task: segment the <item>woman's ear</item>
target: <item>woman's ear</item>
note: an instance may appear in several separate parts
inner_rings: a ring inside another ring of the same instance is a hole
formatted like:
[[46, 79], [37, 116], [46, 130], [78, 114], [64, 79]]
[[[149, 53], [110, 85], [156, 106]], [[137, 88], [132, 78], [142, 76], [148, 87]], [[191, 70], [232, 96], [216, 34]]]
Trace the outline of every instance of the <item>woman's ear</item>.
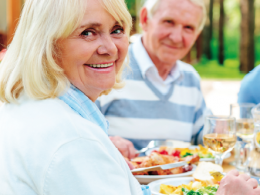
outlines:
[[146, 8], [144, 7], [143, 7], [140, 12], [140, 24], [143, 31], [146, 31], [147, 30], [148, 20], [149, 20], [148, 16], [148, 12]]

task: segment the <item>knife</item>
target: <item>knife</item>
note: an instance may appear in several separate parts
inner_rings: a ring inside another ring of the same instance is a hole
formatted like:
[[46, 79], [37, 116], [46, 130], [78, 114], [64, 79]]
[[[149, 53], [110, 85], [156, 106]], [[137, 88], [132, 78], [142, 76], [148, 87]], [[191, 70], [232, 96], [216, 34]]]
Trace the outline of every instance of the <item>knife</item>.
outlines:
[[182, 161], [180, 162], [167, 164], [154, 166], [142, 168], [139, 168], [131, 170], [132, 173], [142, 172], [145, 171], [149, 171], [164, 170], [174, 168], [183, 166], [188, 164], [190, 162]]

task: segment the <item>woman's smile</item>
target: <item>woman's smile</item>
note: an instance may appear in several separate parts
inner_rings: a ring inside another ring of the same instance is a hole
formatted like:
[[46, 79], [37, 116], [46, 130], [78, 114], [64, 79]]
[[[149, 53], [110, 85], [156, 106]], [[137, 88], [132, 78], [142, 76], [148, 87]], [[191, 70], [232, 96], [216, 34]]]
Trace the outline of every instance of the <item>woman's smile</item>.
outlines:
[[96, 69], [100, 69], [107, 68], [113, 66], [114, 63], [103, 63], [97, 64], [99, 63], [95, 64], [86, 64], [84, 65], [89, 66]]
[[115, 67], [114, 63], [102, 63], [98, 64], [84, 64], [86, 67], [94, 71], [95, 71], [100, 74], [107, 74], [113, 71], [114, 71], [114, 67]]

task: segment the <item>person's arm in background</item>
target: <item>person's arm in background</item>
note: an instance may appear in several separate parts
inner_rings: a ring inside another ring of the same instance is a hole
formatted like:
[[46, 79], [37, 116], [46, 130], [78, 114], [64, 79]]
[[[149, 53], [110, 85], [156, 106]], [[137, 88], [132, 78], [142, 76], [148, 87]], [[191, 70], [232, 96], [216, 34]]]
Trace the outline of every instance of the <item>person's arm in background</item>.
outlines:
[[[122, 155], [130, 160], [138, 156], [138, 154], [136, 154], [136, 149], [134, 147], [133, 143], [131, 142], [130, 141], [118, 136], [109, 136], [109, 137], [112, 142]], [[131, 167], [130, 168], [131, 170]]]
[[[130, 160], [139, 155], [136, 154], [136, 150], [131, 142], [121, 137], [117, 136], [109, 136], [110, 139], [115, 146], [120, 152], [124, 157]], [[101, 106], [100, 100], [97, 100], [95, 103], [103, 115], [105, 115], [107, 108], [108, 110], [109, 105], [106, 105], [102, 107]], [[132, 166], [128, 163], [130, 162], [127, 162], [131, 170]]]
[[212, 115], [212, 114], [211, 110], [206, 107], [206, 104], [202, 93], [199, 86], [200, 95], [198, 98], [197, 104], [194, 117], [193, 128], [192, 140], [192, 144], [196, 145], [201, 144], [203, 145], [203, 130], [204, 126], [205, 118], [207, 115]]
[[238, 98], [238, 103], [252, 103], [256, 104], [260, 103], [260, 94], [259, 92], [260, 88], [259, 84], [260, 80], [260, 66], [257, 66], [245, 76], [241, 82], [240, 91], [239, 89]]
[[258, 183], [255, 179], [249, 178], [251, 177], [246, 174], [243, 174], [239, 175], [239, 172], [236, 170], [232, 170], [221, 180], [218, 191], [217, 191], [216, 195], [259, 195], [260, 193], [260, 188], [258, 188]]

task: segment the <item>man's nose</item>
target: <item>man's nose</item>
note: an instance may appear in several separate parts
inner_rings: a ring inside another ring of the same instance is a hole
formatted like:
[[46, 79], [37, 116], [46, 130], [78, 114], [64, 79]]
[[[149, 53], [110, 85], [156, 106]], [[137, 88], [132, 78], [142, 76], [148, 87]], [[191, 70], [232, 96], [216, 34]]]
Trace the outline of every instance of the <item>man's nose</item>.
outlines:
[[103, 55], [108, 55], [113, 56], [117, 54], [117, 49], [116, 45], [113, 40], [110, 36], [102, 36], [100, 41], [100, 45], [97, 50], [98, 54]]
[[178, 26], [175, 26], [170, 35], [170, 39], [175, 43], [177, 43], [182, 42], [183, 30], [181, 25], [176, 25]]

